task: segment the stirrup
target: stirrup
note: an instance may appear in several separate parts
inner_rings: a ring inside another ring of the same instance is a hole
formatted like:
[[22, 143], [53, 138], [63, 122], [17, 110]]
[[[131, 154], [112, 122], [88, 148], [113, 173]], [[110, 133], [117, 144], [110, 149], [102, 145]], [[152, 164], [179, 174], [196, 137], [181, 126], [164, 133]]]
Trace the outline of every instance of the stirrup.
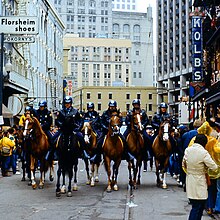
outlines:
[[92, 158], [89, 159], [91, 160], [89, 161], [94, 162], [97, 157], [97, 154], [95, 154]]
[[128, 152], [128, 157], [129, 161], [136, 159], [135, 158], [132, 154]]

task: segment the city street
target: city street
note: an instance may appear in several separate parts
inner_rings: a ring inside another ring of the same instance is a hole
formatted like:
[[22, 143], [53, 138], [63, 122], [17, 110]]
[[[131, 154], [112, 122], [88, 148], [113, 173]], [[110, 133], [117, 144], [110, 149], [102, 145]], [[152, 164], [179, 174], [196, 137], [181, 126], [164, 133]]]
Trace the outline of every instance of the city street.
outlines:
[[[143, 220], [147, 219], [152, 220], [174, 220], [178, 219], [186, 220], [190, 209], [186, 195], [181, 188], [177, 187], [177, 181], [168, 175], [168, 189], [164, 190], [156, 187], [154, 170], [142, 173], [142, 185], [133, 193], [133, 197], [130, 197], [130, 192], [127, 186], [128, 181], [127, 162], [123, 161], [120, 167], [118, 180], [119, 190], [118, 192], [107, 193], [105, 190], [107, 182], [107, 179], [103, 164], [101, 165], [100, 172], [100, 181], [96, 186], [92, 188], [86, 185], [86, 175], [82, 161], [80, 160], [78, 176], [78, 191], [73, 193], [73, 197], [68, 197], [63, 193], [59, 199], [55, 195], [55, 182], [49, 182], [48, 175], [46, 177], [45, 188], [41, 190], [39, 189], [34, 190], [28, 185], [28, 181], [21, 182], [21, 175], [14, 175], [10, 177], [0, 177], [0, 207], [1, 219], [13, 220], [26, 219], [36, 220], [39, 219], [68, 220], [72, 219], [93, 220], [108, 220], [112, 219], [119, 220]], [[204, 212], [203, 220], [212, 219]], [[219, 220], [218, 216], [214, 216]]]

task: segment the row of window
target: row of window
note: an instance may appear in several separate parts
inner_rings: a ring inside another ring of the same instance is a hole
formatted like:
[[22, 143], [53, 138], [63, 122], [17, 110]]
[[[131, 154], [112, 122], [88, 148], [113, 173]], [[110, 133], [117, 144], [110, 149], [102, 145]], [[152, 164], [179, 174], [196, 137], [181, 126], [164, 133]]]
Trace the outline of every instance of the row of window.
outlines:
[[136, 6], [134, 5], [126, 4], [128, 5], [124, 4], [119, 5], [121, 4], [116, 4], [116, 8], [114, 4], [112, 4], [112, 8], [115, 9], [123, 9], [132, 10], [136, 10]]
[[[113, 94], [111, 93], [108, 94], [108, 99], [110, 99], [110, 100], [114, 99]], [[130, 100], [131, 98], [131, 94], [127, 93], [125, 98], [127, 99], [125, 100]], [[87, 100], [90, 100], [91, 98], [91, 93], [89, 92], [87, 92]], [[102, 99], [102, 95], [103, 94], [99, 93], [98, 92], [97, 97], [99, 100]], [[152, 94], [148, 94], [148, 99], [151, 100], [152, 100], [153, 96]], [[139, 94], [136, 94], [136, 98], [139, 99], [141, 99], [141, 94], [137, 93]]]

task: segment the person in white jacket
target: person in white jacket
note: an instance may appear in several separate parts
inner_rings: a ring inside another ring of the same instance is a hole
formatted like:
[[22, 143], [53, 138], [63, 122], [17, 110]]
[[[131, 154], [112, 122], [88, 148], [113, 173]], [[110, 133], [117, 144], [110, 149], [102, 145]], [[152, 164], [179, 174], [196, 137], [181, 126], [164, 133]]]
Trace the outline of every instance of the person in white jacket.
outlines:
[[208, 188], [207, 181], [206, 177], [207, 169], [216, 170], [218, 167], [216, 163], [213, 160], [208, 152], [205, 148], [207, 141], [207, 137], [203, 134], [197, 134], [194, 143], [191, 147], [186, 148], [183, 159], [182, 163], [183, 169], [187, 172], [186, 181], [186, 188], [187, 196], [189, 199], [192, 206], [188, 220], [201, 220], [205, 206], [206, 201], [208, 197]]

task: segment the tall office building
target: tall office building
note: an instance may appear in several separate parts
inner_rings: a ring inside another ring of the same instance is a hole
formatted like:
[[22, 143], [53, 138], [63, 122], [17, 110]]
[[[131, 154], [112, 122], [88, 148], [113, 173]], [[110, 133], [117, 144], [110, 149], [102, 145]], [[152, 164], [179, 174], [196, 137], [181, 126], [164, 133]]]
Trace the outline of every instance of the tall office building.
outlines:
[[110, 38], [112, 35], [112, 1], [110, 0], [61, 0], [53, 0], [54, 5], [66, 25], [66, 32], [69, 33], [79, 34], [79, 37], [93, 38], [98, 37], [103, 37]]
[[178, 106], [180, 102], [180, 98], [188, 95], [189, 89], [189, 83], [191, 78], [192, 72], [192, 64], [190, 59], [191, 55], [191, 47], [190, 49], [191, 41], [190, 31], [191, 27], [191, 20], [189, 16], [190, 12], [191, 12], [192, 0], [158, 0], [157, 3], [157, 61], [157, 68], [158, 98], [158, 102], [167, 101], [169, 105], [169, 111], [172, 113], [178, 113]]
[[[114, 11], [127, 11], [136, 12], [137, 8], [137, 1], [139, 0], [112, 0], [112, 7]], [[140, 0], [142, 1], [144, 0]]]
[[130, 39], [132, 43], [131, 54], [131, 59], [132, 63], [131, 70], [132, 71], [131, 78], [131, 85], [136, 86], [152, 86], [154, 81], [153, 60], [153, 24], [152, 11], [152, 7], [147, 7], [147, 13], [132, 12], [118, 11], [113, 11], [113, 29], [112, 27], [113, 34], [113, 38], [124, 39]]

